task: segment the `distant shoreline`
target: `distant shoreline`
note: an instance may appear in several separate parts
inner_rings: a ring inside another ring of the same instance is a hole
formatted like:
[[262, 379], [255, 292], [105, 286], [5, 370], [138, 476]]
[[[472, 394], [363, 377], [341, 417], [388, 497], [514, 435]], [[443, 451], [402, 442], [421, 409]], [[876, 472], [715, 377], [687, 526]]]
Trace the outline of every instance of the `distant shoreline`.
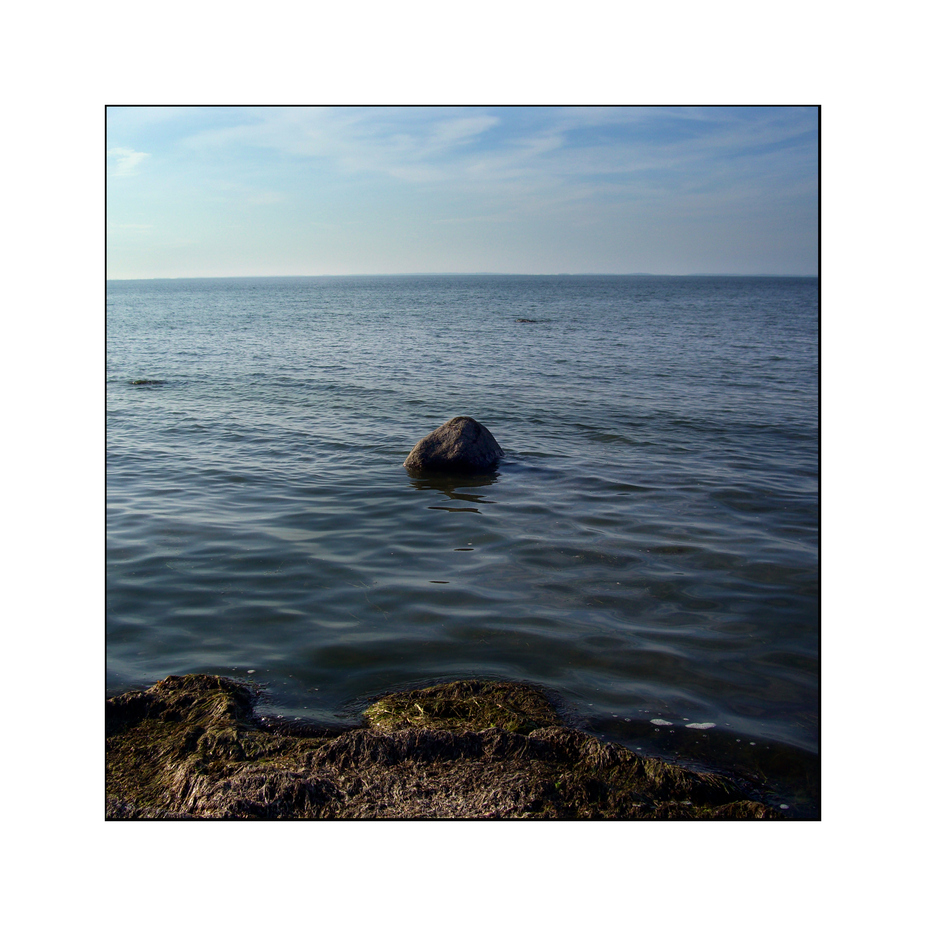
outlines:
[[394, 278], [437, 277], [447, 278], [496, 277], [502, 278], [519, 277], [539, 279], [581, 278], [674, 279], [778, 279], [819, 280], [819, 274], [771, 274], [697, 273], [679, 274], [637, 273], [564, 273], [546, 274], [487, 272], [463, 272], [441, 273], [408, 273], [315, 274], [173, 277], [107, 277], [106, 282], [162, 282], [236, 280], [326, 279]]

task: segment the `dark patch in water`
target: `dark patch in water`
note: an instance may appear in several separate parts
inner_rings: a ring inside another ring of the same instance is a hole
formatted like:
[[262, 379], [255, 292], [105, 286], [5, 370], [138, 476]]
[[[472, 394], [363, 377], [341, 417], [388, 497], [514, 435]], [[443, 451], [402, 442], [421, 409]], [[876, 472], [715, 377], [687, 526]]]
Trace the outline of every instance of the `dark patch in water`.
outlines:
[[680, 545], [664, 545], [649, 548], [650, 552], [666, 555], [681, 555], [689, 553], [693, 553], [697, 551], [696, 547]]

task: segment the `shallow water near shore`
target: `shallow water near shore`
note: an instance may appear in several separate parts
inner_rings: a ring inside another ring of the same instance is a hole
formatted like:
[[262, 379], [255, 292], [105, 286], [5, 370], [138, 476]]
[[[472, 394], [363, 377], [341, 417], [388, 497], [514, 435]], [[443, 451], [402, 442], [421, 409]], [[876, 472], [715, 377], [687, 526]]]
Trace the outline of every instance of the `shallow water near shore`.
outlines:
[[[372, 697], [460, 677], [535, 682], [552, 691], [579, 725], [640, 749], [725, 764], [812, 768], [818, 742], [818, 284], [808, 279], [471, 276], [112, 281], [107, 296], [107, 693], [147, 686], [166, 675], [205, 672], [258, 681], [269, 712], [333, 723], [354, 722]], [[415, 441], [456, 414], [471, 415], [488, 427], [507, 453], [496, 473], [482, 478], [415, 478], [400, 465]]]

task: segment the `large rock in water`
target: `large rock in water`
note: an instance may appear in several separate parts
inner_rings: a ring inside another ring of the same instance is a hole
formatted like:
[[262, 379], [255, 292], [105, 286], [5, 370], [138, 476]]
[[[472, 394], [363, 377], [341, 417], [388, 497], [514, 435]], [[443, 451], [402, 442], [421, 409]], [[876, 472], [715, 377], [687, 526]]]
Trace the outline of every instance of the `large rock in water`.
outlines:
[[403, 463], [408, 470], [454, 472], [485, 472], [495, 467], [499, 459], [505, 454], [489, 430], [471, 417], [458, 416], [445, 423], [422, 439], [416, 445]]

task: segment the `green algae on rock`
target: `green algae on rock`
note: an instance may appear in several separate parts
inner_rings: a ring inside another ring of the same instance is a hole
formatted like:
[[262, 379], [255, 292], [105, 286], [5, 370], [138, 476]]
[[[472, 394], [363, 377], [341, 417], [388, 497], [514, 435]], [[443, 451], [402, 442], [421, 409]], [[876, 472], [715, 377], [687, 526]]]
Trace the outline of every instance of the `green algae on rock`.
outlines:
[[363, 713], [372, 728], [391, 730], [408, 726], [457, 731], [481, 731], [496, 727], [512, 732], [527, 733], [544, 726], [561, 725], [561, 721], [543, 694], [528, 685], [506, 682], [457, 681], [420, 690], [391, 694], [380, 699]]
[[693, 772], [657, 759], [640, 758], [621, 746], [604, 743], [583, 732], [565, 727], [543, 694], [530, 686], [506, 682], [462, 681], [383, 697], [366, 711], [368, 726], [347, 730], [278, 726], [253, 714], [256, 694], [250, 686], [227, 678], [193, 675], [167, 678], [145, 691], [128, 693], [107, 701], [107, 818], [240, 819], [779, 819], [779, 814], [721, 775]]

